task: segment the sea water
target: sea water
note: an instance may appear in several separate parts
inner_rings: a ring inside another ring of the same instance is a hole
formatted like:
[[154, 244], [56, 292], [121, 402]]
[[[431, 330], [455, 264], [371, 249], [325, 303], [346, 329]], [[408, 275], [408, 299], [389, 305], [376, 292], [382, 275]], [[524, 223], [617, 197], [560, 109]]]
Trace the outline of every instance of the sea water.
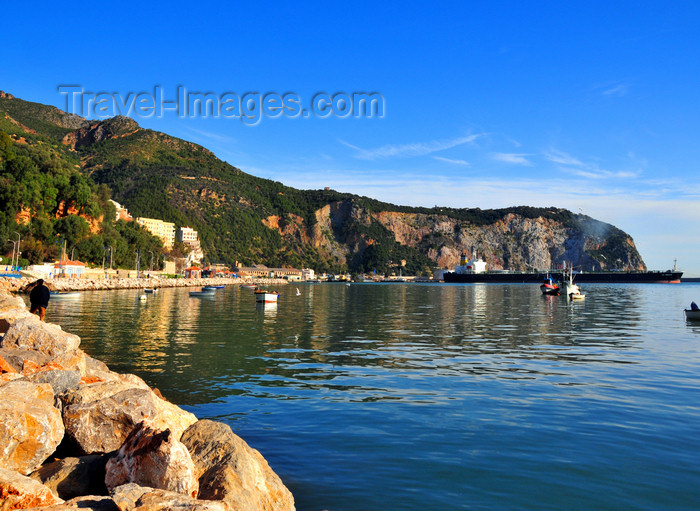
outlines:
[[584, 285], [585, 301], [569, 302], [563, 297], [543, 297], [536, 285], [365, 284], [282, 285], [277, 306], [256, 305], [252, 291], [232, 285], [210, 297], [190, 297], [187, 289], [164, 288], [140, 302], [138, 290], [84, 292], [78, 300], [52, 300], [46, 318], [81, 336], [83, 349], [115, 370], [139, 375], [171, 400], [200, 417], [224, 422], [263, 454], [294, 495], [298, 510], [358, 511], [363, 510], [696, 510], [700, 508], [700, 324], [687, 323], [681, 310], [700, 298], [700, 285]]

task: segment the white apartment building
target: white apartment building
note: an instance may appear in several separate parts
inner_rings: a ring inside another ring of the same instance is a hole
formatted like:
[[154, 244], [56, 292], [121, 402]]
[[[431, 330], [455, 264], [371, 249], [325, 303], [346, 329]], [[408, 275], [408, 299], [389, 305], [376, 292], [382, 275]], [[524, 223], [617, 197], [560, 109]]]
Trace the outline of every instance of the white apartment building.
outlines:
[[154, 235], [160, 238], [163, 242], [164, 246], [169, 248], [173, 246], [175, 241], [175, 224], [157, 219], [140, 217], [136, 218], [136, 222], [141, 225]]

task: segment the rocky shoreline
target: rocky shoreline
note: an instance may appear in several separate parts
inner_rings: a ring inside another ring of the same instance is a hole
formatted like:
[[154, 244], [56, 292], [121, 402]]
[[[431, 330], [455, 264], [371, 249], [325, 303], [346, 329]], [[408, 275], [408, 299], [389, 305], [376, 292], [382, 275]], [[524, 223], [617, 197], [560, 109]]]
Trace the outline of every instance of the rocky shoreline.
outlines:
[[[286, 279], [256, 278], [242, 278], [238, 279], [224, 278], [163, 278], [152, 277], [148, 278], [120, 278], [98, 279], [65, 278], [43, 279], [51, 291], [79, 291], [102, 290], [135, 289], [143, 289], [167, 287], [199, 287], [207, 285], [236, 285], [253, 283], [263, 285], [285, 285], [289, 283]], [[27, 277], [15, 278], [1, 277], [0, 282], [0, 287], [12, 292], [28, 292], [38, 278]]]
[[[169, 510], [268, 510], [291, 511], [295, 509], [293, 496], [258, 451], [250, 447], [224, 423], [201, 419], [169, 402], [136, 375], [116, 373], [81, 350], [79, 337], [64, 331], [57, 325], [42, 322], [29, 312], [22, 298], [13, 295], [8, 290], [22, 291], [36, 279], [1, 279], [20, 282], [0, 282], [0, 475], [0, 511], [13, 509], [134, 511]], [[48, 281], [53, 290], [121, 289], [132, 287], [199, 286], [202, 279], [139, 279], [138, 284], [114, 281], [65, 281]], [[205, 279], [208, 285], [221, 280], [231, 279]]]

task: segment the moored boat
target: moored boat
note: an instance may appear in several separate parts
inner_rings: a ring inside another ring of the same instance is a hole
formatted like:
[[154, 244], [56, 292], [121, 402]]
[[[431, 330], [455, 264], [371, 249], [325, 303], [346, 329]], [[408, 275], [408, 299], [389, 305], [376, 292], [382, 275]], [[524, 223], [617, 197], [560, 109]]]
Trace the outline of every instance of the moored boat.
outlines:
[[686, 319], [686, 320], [699, 321], [700, 321], [700, 310], [686, 309], [684, 311]]
[[547, 275], [540, 287], [541, 292], [545, 295], [559, 296], [561, 291], [560, 287], [556, 284], [551, 276]]
[[50, 293], [50, 297], [51, 299], [58, 298], [75, 298], [79, 297], [81, 293], [77, 291], [51, 291]]
[[[562, 269], [552, 269], [547, 272], [537, 271], [528, 272], [505, 270], [487, 270], [486, 264], [482, 259], [475, 256], [470, 260], [463, 254], [458, 265], [451, 271], [444, 271], [442, 278], [445, 283], [530, 283], [541, 282], [550, 274], [554, 280], [562, 280], [564, 277]], [[674, 266], [673, 270], [659, 271], [580, 271], [572, 273], [578, 283], [680, 283], [683, 273]]]
[[207, 288], [203, 288], [199, 291], [190, 291], [189, 294], [192, 297], [207, 297], [214, 296], [216, 292], [216, 288], [206, 289]]
[[156, 288], [147, 288], [143, 290], [145, 291], [143, 292], [150, 294], [155, 293], [159, 290]]
[[700, 320], [700, 307], [693, 301], [691, 304], [690, 309], [685, 309], [684, 311], [686, 319], [687, 320]]
[[564, 269], [562, 282], [561, 280], [560, 284], [561, 294], [564, 294], [568, 299], [573, 300], [581, 300], [585, 299], [585, 295], [581, 293], [580, 289], [578, 285], [573, 283], [573, 277], [572, 270], [570, 267]]
[[279, 293], [277, 292], [262, 290], [256, 290], [254, 294], [255, 294], [256, 302], [261, 303], [276, 303], [278, 299]]

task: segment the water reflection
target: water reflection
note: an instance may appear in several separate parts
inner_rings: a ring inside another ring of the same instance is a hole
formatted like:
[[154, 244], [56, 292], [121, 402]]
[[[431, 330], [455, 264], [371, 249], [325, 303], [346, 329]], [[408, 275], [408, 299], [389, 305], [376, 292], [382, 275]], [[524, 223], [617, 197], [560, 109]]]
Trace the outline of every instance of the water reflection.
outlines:
[[[408, 509], [508, 508], [560, 509], [642, 508], [664, 508], [660, 502], [645, 506], [622, 497], [613, 507], [609, 495], [637, 495], [644, 473], [653, 475], [642, 484], [649, 488], [659, 473], [672, 474], [657, 493], [661, 495], [678, 480], [673, 496], [683, 487], [696, 488], [697, 420], [692, 398], [697, 393], [700, 325], [686, 322], [681, 310], [700, 295], [700, 286], [589, 285], [581, 289], [588, 297], [580, 303], [542, 296], [537, 285], [484, 285], [322, 284], [291, 286], [280, 287], [279, 303], [273, 308], [257, 305], [251, 291], [230, 287], [205, 300], [188, 297], [188, 289], [165, 289], [141, 303], [135, 291], [85, 293], [81, 301], [51, 302], [48, 319], [81, 336], [83, 348], [121, 372], [136, 372], [177, 404], [190, 405], [198, 415], [224, 421], [243, 429], [251, 422], [246, 438], [268, 455], [282, 454], [272, 462], [305, 487], [294, 493], [303, 509], [377, 509], [401, 492]], [[550, 492], [563, 479], [572, 493], [569, 502]], [[620, 459], [637, 471], [620, 470]], [[581, 495], [591, 500], [578, 505]]]
[[[624, 352], [636, 349], [642, 341], [644, 312], [651, 308], [643, 286], [629, 287], [623, 291], [613, 286], [595, 288], [585, 302], [572, 303], [557, 297], [543, 297], [535, 285], [476, 285], [472, 286], [371, 284], [349, 286], [328, 284], [301, 287], [299, 297], [291, 286], [282, 288], [278, 304], [255, 304], [252, 293], [231, 286], [210, 299], [190, 298], [187, 289], [164, 289], [140, 302], [138, 290], [84, 293], [83, 300], [51, 304], [52, 320], [81, 335], [85, 349], [118, 370], [135, 372], [188, 402], [206, 401], [231, 392], [278, 392], [285, 387], [312, 390], [324, 387], [330, 399], [395, 399], [402, 381], [424, 373], [437, 377], [483, 377], [505, 379], [551, 378], [559, 383], [574, 383], [573, 368], [581, 363], [627, 364], [636, 362]], [[389, 386], [381, 388], [375, 383], [385, 377]], [[346, 396], [334, 391], [353, 391]], [[181, 375], [175, 382], [168, 376]]]

